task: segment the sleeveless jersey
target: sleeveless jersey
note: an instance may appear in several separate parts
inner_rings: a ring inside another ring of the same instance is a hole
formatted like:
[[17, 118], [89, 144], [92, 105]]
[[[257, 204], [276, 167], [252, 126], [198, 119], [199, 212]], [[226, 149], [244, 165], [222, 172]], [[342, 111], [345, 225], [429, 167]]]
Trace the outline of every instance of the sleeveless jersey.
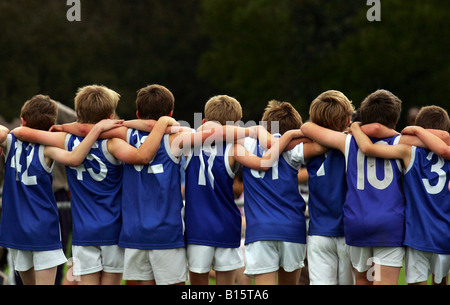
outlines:
[[[405, 201], [402, 188], [402, 178], [401, 165], [399, 161], [366, 157], [359, 149], [354, 138], [348, 134], [346, 142], [346, 167], [348, 190], [346, 200], [344, 204], [344, 231], [347, 244], [360, 247], [393, 246], [403, 246], [405, 219]], [[371, 139], [373, 143], [388, 145], [397, 144], [400, 139], [399, 135], [391, 138], [379, 139]]]
[[[301, 243], [306, 243], [305, 203], [299, 192], [297, 175], [300, 167], [303, 162], [303, 144], [299, 144], [292, 150], [281, 154], [278, 161], [267, 171], [257, 171], [243, 166], [244, 192], [244, 204], [246, 220], [246, 233], [245, 242], [246, 244], [257, 241], [266, 240], [274, 240]], [[245, 149], [261, 157], [265, 152], [260, 148], [258, 140], [249, 138], [245, 138]]]
[[406, 219], [406, 228], [404, 244], [418, 250], [449, 255], [450, 253], [450, 193], [448, 188], [450, 173], [450, 161], [446, 160], [430, 151], [422, 148], [417, 148], [413, 146], [411, 162], [405, 174]]
[[335, 237], [344, 236], [343, 219], [343, 206], [347, 191], [347, 185], [345, 173], [345, 156], [339, 151], [335, 150], [331, 150], [327, 153], [307, 160], [307, 169], [309, 177], [308, 181], [309, 195], [308, 205], [310, 218], [308, 234], [315, 235]]
[[[147, 165], [136, 165], [124, 164], [124, 172], [122, 202], [122, 211], [123, 223], [118, 246], [129, 248], [144, 249], [170, 249], [184, 247], [183, 222], [182, 216], [183, 204], [181, 191], [179, 158], [175, 157], [170, 148], [169, 135], [164, 135], [159, 148], [153, 160]], [[127, 137], [130, 145], [139, 148], [148, 136], [148, 132], [129, 129]]]
[[189, 244], [195, 244], [218, 247], [236, 248], [240, 246], [241, 234], [241, 215], [239, 210], [234, 201], [233, 184], [235, 175], [228, 162], [229, 152], [233, 145], [220, 143], [219, 145], [206, 145], [201, 148], [194, 148], [185, 165], [186, 175], [186, 185], [185, 192], [186, 204], [185, 208], [186, 236], [186, 242]]
[[[94, 144], [86, 158], [80, 166], [76, 167], [70, 167], [66, 166], [66, 170], [69, 187], [71, 194], [71, 205], [73, 220], [73, 237], [72, 244], [80, 246], [101, 245], [113, 245], [117, 244], [121, 227], [121, 202], [122, 168], [120, 162], [109, 153], [107, 147], [107, 140], [98, 140]], [[80, 144], [83, 138], [68, 134], [66, 138], [66, 150], [71, 151]]]
[[6, 159], [2, 202], [3, 208], [0, 229], [0, 246], [22, 250], [39, 251], [53, 250], [62, 248], [58, 212], [56, 202], [52, 188], [52, 168], [46, 164], [44, 156], [44, 146], [20, 141], [12, 133], [7, 136], [7, 148], [5, 154]]

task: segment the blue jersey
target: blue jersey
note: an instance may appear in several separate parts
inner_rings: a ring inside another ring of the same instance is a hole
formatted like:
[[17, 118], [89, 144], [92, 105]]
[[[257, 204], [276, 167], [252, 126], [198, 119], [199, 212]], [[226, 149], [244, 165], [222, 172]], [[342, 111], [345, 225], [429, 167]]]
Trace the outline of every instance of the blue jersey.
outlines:
[[406, 171], [404, 178], [405, 180], [406, 214], [406, 228], [404, 244], [418, 250], [442, 254], [450, 255], [450, 193], [448, 189], [450, 174], [450, 161], [444, 159], [436, 155], [431, 151], [421, 148], [412, 147], [412, 156], [410, 164]]
[[[153, 160], [147, 165], [136, 165], [124, 164], [124, 170], [122, 206], [123, 225], [120, 235], [119, 246], [128, 248], [145, 249], [168, 249], [184, 247], [183, 222], [182, 216], [183, 202], [181, 192], [179, 158], [174, 157], [169, 144], [169, 135], [164, 135], [160, 146]], [[148, 136], [148, 132], [129, 129], [127, 138], [130, 145], [139, 148]]]
[[186, 163], [186, 186], [185, 190], [186, 198], [185, 214], [186, 232], [186, 242], [189, 244], [195, 244], [218, 247], [223, 247], [236, 248], [240, 246], [241, 234], [241, 215], [239, 210], [234, 201], [233, 184], [235, 174], [228, 162], [230, 149], [232, 149], [232, 144], [226, 145], [211, 145], [193, 149], [193, 150]]
[[[122, 168], [121, 163], [108, 152], [107, 145], [107, 140], [98, 140], [94, 144], [86, 158], [80, 166], [76, 167], [70, 167], [66, 166], [66, 170], [69, 187], [71, 194], [71, 205], [73, 220], [73, 235], [72, 244], [81, 246], [100, 245], [113, 245], [117, 244], [121, 227], [121, 202]], [[79, 145], [83, 139], [69, 134], [66, 138], [66, 150], [71, 151]]]
[[345, 173], [345, 160], [344, 155], [339, 151], [335, 150], [331, 150], [327, 153], [310, 159], [307, 162], [309, 197], [308, 204], [310, 218], [308, 235], [315, 235], [335, 237], [344, 236], [343, 219], [343, 205], [345, 201], [347, 190], [347, 185]]
[[[305, 203], [299, 192], [297, 175], [300, 167], [303, 162], [303, 144], [300, 144], [292, 150], [281, 154], [278, 161], [269, 170], [260, 172], [243, 166], [244, 192], [244, 203], [246, 222], [246, 233], [245, 242], [246, 244], [257, 241], [268, 240], [274, 240], [301, 243], [306, 243]], [[253, 139], [246, 138], [245, 144], [245, 148], [249, 151], [259, 156], [264, 154], [257, 141]]]
[[44, 146], [20, 141], [12, 133], [7, 136], [7, 148], [5, 154], [6, 161], [5, 165], [3, 195], [2, 202], [3, 208], [0, 226], [0, 246], [22, 250], [39, 251], [53, 250], [62, 248], [58, 212], [56, 202], [52, 188], [52, 168], [46, 164], [44, 156]]
[[[344, 231], [347, 244], [360, 247], [393, 246], [403, 246], [405, 219], [405, 201], [402, 188], [402, 176], [401, 165], [399, 161], [366, 157], [359, 149], [354, 138], [349, 135], [346, 142], [346, 148], [347, 180], [348, 188], [346, 200], [344, 204]], [[400, 137], [396, 136], [391, 138], [379, 139], [371, 139], [374, 143], [388, 145], [397, 144]]]

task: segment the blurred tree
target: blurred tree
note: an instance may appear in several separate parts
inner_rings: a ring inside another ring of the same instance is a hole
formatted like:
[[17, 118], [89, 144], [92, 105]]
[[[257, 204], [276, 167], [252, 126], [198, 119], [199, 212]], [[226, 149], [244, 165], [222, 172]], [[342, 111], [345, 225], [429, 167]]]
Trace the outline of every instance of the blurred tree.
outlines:
[[201, 111], [203, 103], [211, 93], [207, 83], [198, 79], [196, 72], [198, 59], [203, 50], [204, 38], [200, 34], [196, 19], [198, 8], [198, 0], [169, 1], [105, 0], [83, 0], [81, 7], [81, 22], [69, 22], [66, 18], [66, 13], [69, 8], [64, 1], [5, 0], [0, 3], [0, 72], [0, 98], [1, 114], [9, 120], [18, 115], [23, 102], [38, 93], [48, 94], [53, 98], [73, 107], [73, 101], [77, 88], [93, 83], [106, 85], [120, 93], [122, 97], [118, 107], [118, 114], [125, 118], [134, 118], [136, 90], [148, 84], [157, 83], [165, 85], [174, 93], [177, 101], [175, 114], [177, 119], [193, 121], [192, 111]]
[[382, 1], [381, 16], [381, 22], [368, 22], [363, 11], [354, 20], [356, 31], [347, 36], [330, 55], [324, 59], [318, 67], [318, 71], [328, 69], [327, 77], [320, 82], [322, 90], [329, 88], [340, 88], [352, 98], [357, 106], [370, 93], [379, 88], [389, 89], [403, 100], [403, 118], [399, 128], [404, 125], [404, 119], [410, 107], [435, 104], [448, 109], [450, 104], [447, 98], [450, 93], [448, 82], [450, 75], [450, 64], [448, 57], [450, 50], [450, 44], [448, 40], [450, 36], [450, 29], [447, 25], [450, 15], [450, 2], [434, 0], [427, 1], [413, 0], [400, 0], [396, 1]]
[[306, 121], [308, 115], [309, 102], [324, 90], [335, 89], [343, 91], [357, 106], [364, 97], [378, 88], [390, 89], [403, 100], [405, 110], [412, 105], [436, 104], [448, 108], [450, 64], [447, 59], [450, 46], [448, 40], [450, 28], [446, 25], [450, 12], [450, 2], [435, 0], [382, 0], [381, 22], [369, 22], [365, 16], [369, 8], [363, 0], [176, 0], [170, 1], [148, 0], [81, 0], [81, 22], [70, 22], [65, 18], [68, 7], [65, 1], [1, 0], [0, 5], [0, 114], [9, 120], [18, 115], [21, 105], [34, 94], [45, 93], [71, 107], [77, 88], [89, 84], [103, 84], [119, 92], [122, 97], [118, 110], [120, 116], [127, 119], [135, 117], [135, 91], [148, 84], [157, 83], [167, 86], [174, 94], [176, 99], [175, 118], [193, 123], [193, 112], [202, 112], [205, 101], [213, 94], [228, 94], [236, 97], [244, 107], [244, 120], [259, 120], [269, 99], [285, 100], [294, 104]]
[[365, 7], [359, 1], [291, 0], [272, 1], [268, 0], [202, 0], [201, 26], [211, 40], [211, 46], [203, 55], [200, 62], [199, 73], [225, 92], [231, 92], [240, 100], [244, 107], [244, 116], [256, 120], [260, 118], [265, 106], [270, 99], [278, 99], [288, 101], [294, 104], [306, 120], [309, 102], [320, 93], [318, 79], [324, 77], [323, 72], [317, 71], [315, 65], [337, 45], [354, 26], [349, 22], [354, 14]]

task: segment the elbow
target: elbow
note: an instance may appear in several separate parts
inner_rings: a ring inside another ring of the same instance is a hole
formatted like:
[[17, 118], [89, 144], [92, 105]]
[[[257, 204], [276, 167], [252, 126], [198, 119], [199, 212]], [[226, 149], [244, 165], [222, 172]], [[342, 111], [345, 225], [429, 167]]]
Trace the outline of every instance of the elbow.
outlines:
[[137, 156], [135, 159], [135, 165], [145, 165], [149, 164], [152, 160], [152, 159], [154, 159], [149, 156]]
[[308, 122], [306, 123], [304, 123], [300, 128], [301, 132], [307, 137], [311, 130], [311, 124], [313, 123]]
[[81, 165], [84, 160], [85, 159], [72, 159], [68, 161], [65, 165], [71, 167], [77, 167]]
[[450, 160], [450, 147], [446, 147], [448, 148], [442, 149], [442, 151], [438, 152], [438, 156], [439, 155], [443, 158], [447, 160]]
[[17, 128], [12, 131], [12, 132], [16, 138], [23, 138], [23, 128]]
[[361, 152], [365, 155], [369, 157], [371, 157], [373, 155], [373, 151], [370, 146], [369, 146], [361, 145], [363, 146], [358, 146]]

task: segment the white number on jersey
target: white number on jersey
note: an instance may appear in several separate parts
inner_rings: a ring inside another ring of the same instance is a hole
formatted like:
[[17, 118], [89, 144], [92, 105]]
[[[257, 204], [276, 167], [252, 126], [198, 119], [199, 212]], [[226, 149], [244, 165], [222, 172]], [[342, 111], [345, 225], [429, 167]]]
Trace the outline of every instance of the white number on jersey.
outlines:
[[[100, 158], [90, 153], [86, 156], [86, 160], [93, 161], [94, 159], [99, 163], [100, 169], [101, 170], [97, 173], [91, 168], [86, 169], [86, 168], [83, 163], [81, 164], [77, 167], [69, 167], [72, 169], [76, 170], [77, 174], [77, 180], [82, 181], [83, 179], [83, 172], [88, 172], [88, 173], [94, 180], [99, 182], [104, 180], [106, 178], [107, 174], [107, 168], [106, 166]], [[74, 144], [72, 150], [74, 149], [81, 143], [78, 138], [74, 140]], [[98, 142], [95, 142], [93, 146], [91, 147], [95, 148], [98, 148]]]
[[[394, 175], [392, 166], [390, 160], [386, 159], [384, 161], [384, 179], [380, 181], [377, 177], [376, 172], [376, 158], [371, 157], [367, 157], [367, 170], [364, 165], [366, 157], [361, 151], [362, 150], [358, 149], [357, 158], [357, 189], [364, 190], [365, 184], [365, 176], [367, 172], [367, 179], [370, 185], [377, 189], [381, 190], [385, 189], [390, 185], [393, 180]], [[374, 144], [389, 145], [387, 142], [381, 140]]]
[[329, 154], [329, 152], [328, 152], [323, 156], [325, 156], [325, 160], [324, 161], [321, 165], [317, 171], [316, 175], [319, 177], [321, 176], [325, 176], [325, 169], [324, 165], [327, 158]]
[[31, 143], [27, 146], [26, 151], [27, 155], [26, 162], [26, 168], [19, 180], [19, 175], [22, 171], [22, 165], [20, 164], [20, 160], [22, 152], [22, 146], [23, 142], [16, 139], [14, 150], [15, 148], [15, 153], [13, 158], [11, 161], [11, 168], [15, 168], [16, 174], [16, 181], [21, 181], [25, 185], [29, 186], [33, 185], [37, 185], [37, 180], [36, 176], [29, 176], [28, 172], [28, 168], [32, 162], [34, 154], [35, 144]]
[[[150, 165], [153, 163], [153, 160], [151, 160], [148, 165], [149, 165], [148, 168], [147, 173], [157, 174], [164, 173], [164, 171], [163, 164]], [[136, 131], [135, 129], [134, 134], [138, 140], [136, 144], [138, 150], [142, 144], [147, 138], [147, 136], [142, 137], [142, 139], [139, 138], [139, 134], [137, 130]], [[140, 172], [143, 170], [144, 166], [145, 165], [134, 165], [135, 170], [139, 172]]]
[[[272, 174], [272, 180], [276, 180], [279, 178], [278, 167], [278, 159], [273, 165], [271, 168]], [[261, 171], [253, 170], [252, 168], [251, 172], [252, 176], [259, 179], [260, 177], [261, 179], [265, 177], [266, 171]]]
[[[207, 162], [208, 164], [207, 172], [208, 176], [208, 179], [212, 188], [213, 190], [214, 188], [214, 176], [212, 172], [212, 168], [214, 163], [215, 158], [217, 154], [217, 147], [215, 146], [210, 146], [210, 154]], [[199, 158], [200, 164], [199, 172], [198, 185], [206, 186], [205, 164], [203, 157], [203, 152], [200, 150]]]
[[[446, 184], [447, 177], [446, 172], [442, 169], [445, 164], [444, 159], [438, 155], [438, 159], [437, 163], [432, 165], [431, 167], [431, 171], [432, 173], [436, 173], [439, 177], [438, 182], [436, 185], [432, 186], [430, 183], [429, 179], [427, 179], [423, 178], [422, 181], [426, 189], [429, 194], [437, 194], [441, 192], [445, 186]], [[430, 152], [427, 157], [427, 160], [431, 160], [434, 154], [433, 152]]]

